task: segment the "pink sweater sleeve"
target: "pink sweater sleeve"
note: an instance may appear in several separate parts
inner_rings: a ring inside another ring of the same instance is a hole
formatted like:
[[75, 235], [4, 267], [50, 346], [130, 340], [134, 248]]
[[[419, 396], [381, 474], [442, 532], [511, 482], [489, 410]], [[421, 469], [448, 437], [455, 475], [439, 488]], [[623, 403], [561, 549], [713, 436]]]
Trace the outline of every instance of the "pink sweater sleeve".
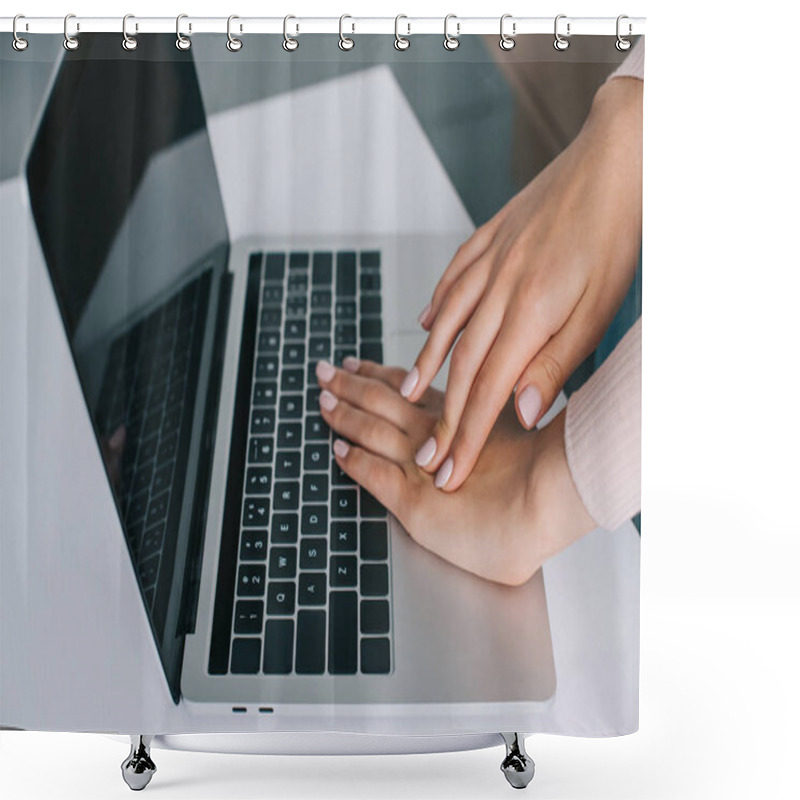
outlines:
[[641, 318], [639, 318], [602, 365], [568, 401], [565, 424], [565, 443], [568, 465], [577, 489], [589, 514], [598, 525], [608, 530], [615, 529], [638, 512], [641, 505]]

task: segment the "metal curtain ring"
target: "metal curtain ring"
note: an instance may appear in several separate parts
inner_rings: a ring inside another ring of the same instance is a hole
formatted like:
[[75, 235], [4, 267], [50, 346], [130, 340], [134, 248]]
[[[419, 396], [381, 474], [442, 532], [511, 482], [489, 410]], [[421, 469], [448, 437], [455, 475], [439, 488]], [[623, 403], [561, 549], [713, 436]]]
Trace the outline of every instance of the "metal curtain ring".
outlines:
[[[233, 36], [231, 26], [233, 20], [240, 18], [236, 15], [232, 15], [228, 17], [227, 26], [227, 38], [226, 47], [231, 52], [237, 52], [242, 49], [243, 44], [242, 40]], [[242, 29], [240, 24], [240, 33]]]
[[513, 49], [516, 43], [513, 37], [516, 33], [516, 23], [512, 21], [512, 35], [509, 35], [504, 32], [504, 24], [506, 19], [512, 18], [512, 14], [504, 14], [500, 20], [500, 35], [499, 46], [502, 50], [507, 51]]
[[[71, 18], [76, 18], [76, 15], [70, 13], [65, 16], [64, 21], [64, 40], [63, 45], [66, 50], [73, 51], [79, 47], [79, 41], [77, 37], [70, 36], [68, 32], [68, 23]], [[76, 30], [80, 31], [79, 24], [76, 23]]]
[[[410, 46], [410, 39], [400, 36], [399, 31], [399, 21], [402, 19], [408, 19], [406, 15], [400, 14], [395, 19], [395, 39], [394, 46], [397, 51], [406, 51]], [[407, 36], [410, 36], [410, 23], [407, 23]]]
[[[554, 48], [558, 51], [565, 51], [569, 46], [569, 40], [562, 35], [559, 31], [559, 20], [568, 18], [564, 14], [560, 14], [555, 17], [554, 26]], [[571, 25], [569, 21], [567, 23], [566, 29], [568, 37], [571, 33]]]
[[[176, 45], [177, 49], [184, 51], [189, 49], [191, 46], [191, 40], [181, 33], [180, 26], [181, 20], [189, 16], [185, 14], [179, 14], [176, 19]], [[189, 28], [191, 33], [191, 22]]]
[[17, 29], [18, 20], [25, 19], [24, 15], [19, 14], [13, 17], [12, 32], [13, 36], [12, 45], [15, 51], [21, 52], [27, 49], [29, 43], [26, 39], [19, 36]]
[[[293, 15], [288, 15], [284, 18], [283, 33], [284, 40], [282, 44], [283, 48], [288, 52], [294, 52], [299, 46], [299, 40], [296, 38], [290, 37], [288, 33], [288, 21], [296, 19]], [[296, 28], [296, 32], [299, 32], [299, 24]]]
[[444, 37], [443, 46], [449, 51], [453, 51], [459, 48], [460, 42], [457, 37], [460, 35], [460, 22], [456, 22], [456, 36], [450, 35], [448, 31], [448, 24], [450, 19], [457, 19], [456, 14], [449, 14], [445, 17], [444, 24]]
[[[628, 15], [621, 15], [617, 17], [616, 28], [617, 41], [616, 41], [615, 45], [618, 50], [622, 52], [629, 50], [631, 46], [631, 42], [626, 38], [621, 35], [621, 21], [629, 19]], [[630, 35], [632, 31], [632, 26], [629, 22], [628, 27], [628, 35]]]
[[[137, 39], [127, 34], [127, 20], [135, 18], [133, 14], [128, 14], [123, 17], [122, 30], [123, 37], [122, 42], [122, 46], [125, 50], [130, 51], [135, 50], [138, 45]], [[135, 28], [138, 32], [138, 24], [136, 24]]]
[[[343, 51], [349, 51], [353, 49], [355, 43], [353, 39], [345, 36], [343, 32], [343, 24], [345, 19], [352, 19], [351, 15], [345, 14], [340, 17], [339, 24], [339, 39], [338, 46]], [[353, 33], [355, 29], [355, 24], [351, 24]]]

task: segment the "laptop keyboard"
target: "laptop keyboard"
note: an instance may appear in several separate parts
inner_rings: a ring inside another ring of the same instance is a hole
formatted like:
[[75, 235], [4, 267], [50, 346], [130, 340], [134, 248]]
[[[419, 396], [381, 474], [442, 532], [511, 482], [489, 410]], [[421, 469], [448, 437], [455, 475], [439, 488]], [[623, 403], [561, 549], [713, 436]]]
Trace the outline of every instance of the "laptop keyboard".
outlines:
[[132, 327], [114, 339], [109, 350], [96, 416], [100, 437], [107, 441], [121, 425], [126, 431], [120, 461], [112, 467], [112, 479], [126, 534], [148, 608], [153, 609], [158, 582], [165, 560], [169, 562], [174, 554], [164, 550], [176, 538], [171, 533], [178, 525], [191, 428], [190, 421], [193, 411], [211, 273], [206, 272], [189, 283]]
[[316, 363], [324, 358], [339, 366], [348, 354], [382, 362], [381, 279], [379, 251], [255, 253], [251, 254], [225, 514], [209, 664], [210, 674], [388, 674], [391, 668], [389, 535], [386, 509], [340, 470], [333, 459], [331, 432], [320, 415]]

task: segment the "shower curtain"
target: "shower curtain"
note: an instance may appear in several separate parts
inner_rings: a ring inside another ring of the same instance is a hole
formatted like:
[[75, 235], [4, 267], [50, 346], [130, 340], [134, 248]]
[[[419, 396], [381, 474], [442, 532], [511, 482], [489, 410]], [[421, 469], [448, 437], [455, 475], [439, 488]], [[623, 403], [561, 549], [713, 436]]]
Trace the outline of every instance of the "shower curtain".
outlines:
[[2, 393], [0, 721], [5, 728], [159, 734], [274, 733], [273, 751], [291, 750], [292, 733], [374, 734], [353, 749], [386, 750], [385, 736], [448, 737], [453, 750], [506, 730], [609, 737], [638, 729], [641, 244], [641, 108], [643, 41], [621, 52], [609, 36], [576, 37], [561, 49], [550, 36], [456, 37], [454, 25], [446, 40], [433, 36], [327, 35], [281, 36], [198, 34], [177, 47], [174, 34], [140, 34], [131, 48], [109, 33], [34, 36], [24, 51], [0, 38], [0, 170]]

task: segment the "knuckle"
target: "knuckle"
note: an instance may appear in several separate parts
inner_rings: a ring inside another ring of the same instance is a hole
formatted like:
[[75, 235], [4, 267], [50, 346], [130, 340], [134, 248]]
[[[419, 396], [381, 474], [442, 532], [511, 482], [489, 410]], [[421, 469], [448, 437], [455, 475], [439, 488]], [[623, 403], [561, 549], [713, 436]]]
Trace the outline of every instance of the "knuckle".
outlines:
[[564, 369], [559, 360], [552, 354], [546, 351], [542, 351], [539, 356], [539, 363], [540, 367], [551, 387], [556, 390], [563, 386], [565, 380]]

